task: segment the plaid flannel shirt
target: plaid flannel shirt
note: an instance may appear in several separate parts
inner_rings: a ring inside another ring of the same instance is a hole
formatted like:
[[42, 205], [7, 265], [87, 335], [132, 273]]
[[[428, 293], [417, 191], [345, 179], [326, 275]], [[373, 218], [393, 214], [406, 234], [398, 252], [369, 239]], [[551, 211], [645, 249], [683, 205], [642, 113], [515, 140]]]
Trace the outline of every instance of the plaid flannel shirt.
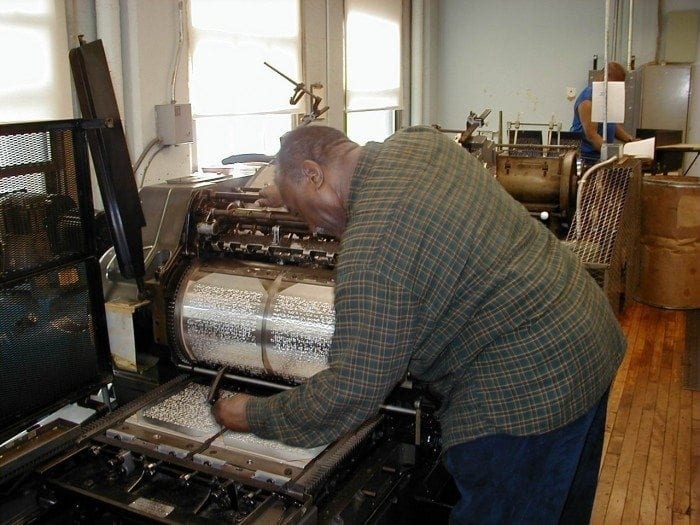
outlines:
[[612, 381], [625, 351], [625, 339], [603, 293], [570, 251], [527, 213], [465, 149], [430, 127], [412, 127], [395, 134], [384, 142], [366, 145], [354, 173], [348, 207], [348, 222], [337, 267], [335, 297], [336, 322], [328, 368], [294, 389], [265, 398], [251, 399], [246, 412], [253, 433], [296, 445], [309, 446], [330, 442], [376, 413], [388, 394], [407, 374], [429, 383], [442, 400], [439, 416], [442, 430], [443, 448], [492, 434], [533, 435], [556, 429], [576, 419], [596, 403]]

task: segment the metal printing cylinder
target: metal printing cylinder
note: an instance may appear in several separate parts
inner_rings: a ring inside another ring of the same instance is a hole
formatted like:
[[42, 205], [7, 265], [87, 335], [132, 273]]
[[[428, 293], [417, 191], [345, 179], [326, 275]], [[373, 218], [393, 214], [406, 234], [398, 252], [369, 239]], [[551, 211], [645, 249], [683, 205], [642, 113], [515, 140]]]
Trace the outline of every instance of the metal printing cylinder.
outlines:
[[497, 158], [496, 177], [509, 194], [524, 205], [530, 211], [546, 211], [570, 214], [575, 203], [576, 183], [576, 152], [571, 150], [553, 157], [522, 157], [506, 154], [500, 154]]
[[269, 374], [296, 381], [305, 379], [328, 367], [328, 356], [334, 329], [333, 283], [330, 271], [223, 262], [219, 265], [208, 266], [198, 263], [194, 264], [183, 277], [172, 309], [173, 323], [178, 345], [191, 361], [213, 367], [228, 366], [253, 375]]

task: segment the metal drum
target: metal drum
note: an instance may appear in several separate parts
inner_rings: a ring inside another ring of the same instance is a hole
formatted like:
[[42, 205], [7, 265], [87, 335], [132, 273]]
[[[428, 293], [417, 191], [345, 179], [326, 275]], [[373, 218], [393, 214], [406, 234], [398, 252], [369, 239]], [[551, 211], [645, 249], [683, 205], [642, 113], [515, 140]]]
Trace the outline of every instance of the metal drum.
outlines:
[[649, 176], [644, 178], [642, 189], [642, 210], [640, 251], [641, 265], [640, 282], [637, 292], [637, 299], [648, 304], [668, 308], [689, 309], [700, 308], [700, 179], [692, 177], [674, 176]]
[[563, 218], [571, 217], [575, 203], [576, 181], [576, 151], [567, 151], [566, 153], [545, 157], [529, 157], [510, 155], [502, 153], [497, 158], [497, 179], [510, 195], [520, 202], [531, 212], [539, 212], [546, 211], [557, 215]]
[[328, 367], [328, 357], [335, 324], [333, 283], [330, 270], [277, 267], [273, 265], [226, 264], [218, 262], [214, 265], [194, 264], [183, 277], [171, 311], [172, 335], [178, 347], [188, 360], [215, 368], [227, 366], [252, 375], [270, 375], [297, 382], [309, 377]]

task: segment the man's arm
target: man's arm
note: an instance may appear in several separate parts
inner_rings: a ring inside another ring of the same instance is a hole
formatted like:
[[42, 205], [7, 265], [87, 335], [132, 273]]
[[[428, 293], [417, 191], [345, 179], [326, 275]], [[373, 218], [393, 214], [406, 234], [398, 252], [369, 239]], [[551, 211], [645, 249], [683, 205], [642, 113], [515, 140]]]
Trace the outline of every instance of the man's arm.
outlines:
[[598, 124], [592, 121], [592, 104], [591, 100], [584, 100], [579, 104], [578, 109], [579, 118], [583, 128], [586, 140], [598, 151], [600, 151], [603, 143], [603, 138], [598, 132]]
[[237, 396], [218, 402], [214, 413], [220, 422], [240, 431], [246, 431], [246, 425], [256, 434], [264, 438], [276, 439], [292, 445], [309, 447], [331, 442], [346, 432], [355, 428], [378, 411], [380, 405], [389, 393], [404, 376], [413, 349], [417, 303], [402, 286], [390, 282], [376, 271], [364, 269], [345, 276], [336, 289], [336, 324], [330, 359], [330, 368], [317, 374], [298, 387], [266, 398]]
[[616, 130], [615, 137], [619, 140], [624, 143], [630, 142], [636, 140], [632, 135], [627, 132], [621, 124], [616, 124]]
[[[589, 100], [584, 100], [579, 104], [578, 109], [579, 118], [582, 124], [587, 141], [591, 143], [596, 150], [600, 151], [603, 143], [603, 138], [598, 132], [598, 128], [597, 124], [591, 120], [592, 116], [592, 102]], [[636, 140], [620, 124], [616, 124], [615, 133], [615, 138], [624, 143]]]

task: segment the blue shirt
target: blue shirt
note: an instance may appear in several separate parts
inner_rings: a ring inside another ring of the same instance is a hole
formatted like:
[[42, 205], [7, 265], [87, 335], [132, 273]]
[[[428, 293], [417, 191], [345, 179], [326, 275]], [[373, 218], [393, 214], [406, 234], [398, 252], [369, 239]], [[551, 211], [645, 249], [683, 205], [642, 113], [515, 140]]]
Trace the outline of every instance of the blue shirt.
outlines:
[[[592, 86], [589, 85], [580, 93], [574, 104], [574, 115], [572, 125], [569, 131], [579, 133], [582, 139], [581, 148], [581, 156], [583, 160], [596, 161], [600, 160], [600, 153], [586, 138], [584, 127], [580, 119], [578, 109], [580, 104], [587, 100], [592, 101]], [[609, 123], [607, 126], [607, 142], [612, 143], [615, 137], [616, 127], [616, 123]], [[598, 132], [602, 138], [603, 132], [602, 123], [598, 123]]]

